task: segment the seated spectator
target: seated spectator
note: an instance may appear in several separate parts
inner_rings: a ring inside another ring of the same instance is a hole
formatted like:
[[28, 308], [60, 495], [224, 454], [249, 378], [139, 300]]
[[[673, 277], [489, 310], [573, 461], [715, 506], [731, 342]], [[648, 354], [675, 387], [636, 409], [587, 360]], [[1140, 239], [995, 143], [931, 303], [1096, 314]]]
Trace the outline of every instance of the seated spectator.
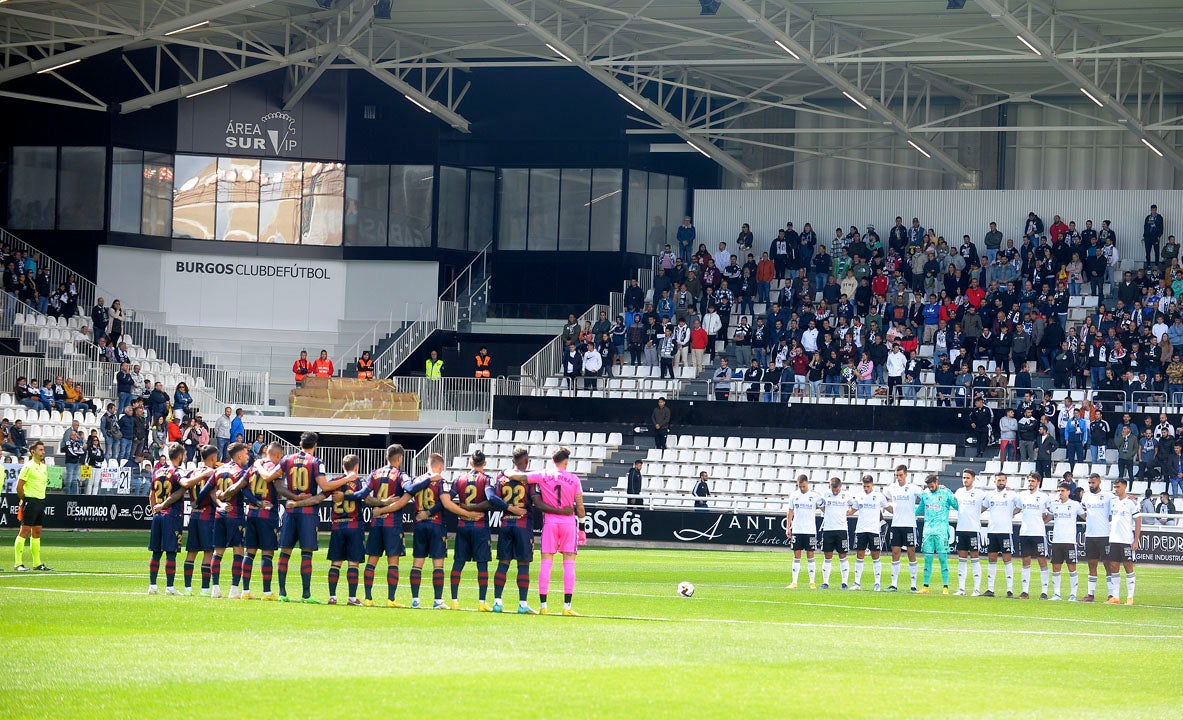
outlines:
[[[1166, 491], [1159, 495], [1158, 501], [1155, 505], [1154, 512], [1161, 515], [1176, 514], [1178, 512], [1175, 508], [1170, 495]], [[1179, 520], [1161, 518], [1158, 523], [1165, 526], [1174, 526], [1179, 524]]]
[[8, 418], [3, 418], [0, 422], [0, 448], [5, 452], [13, 454], [19, 454], [16, 446], [11, 441], [11, 431], [12, 427]]
[[39, 389], [40, 400], [45, 409], [50, 410], [61, 410], [62, 408], [55, 400], [52, 379], [46, 378]]
[[181, 441], [182, 433], [180, 425], [181, 420], [174, 411], [172, 418], [168, 420], [166, 427], [167, 427], [167, 441], [170, 443]]
[[85, 411], [94, 412], [96, 407], [92, 401], [82, 393], [80, 386], [71, 378], [67, 378], [63, 381], [63, 385], [65, 392], [66, 400], [75, 406], [75, 411]]
[[47, 408], [42, 404], [39, 390], [37, 387], [35, 378], [31, 384], [22, 376], [18, 378], [14, 387], [14, 396], [17, 402], [30, 410], [39, 411]]
[[150, 433], [148, 457], [159, 457], [169, 442], [169, 432], [165, 415], [153, 415], [152, 425]]

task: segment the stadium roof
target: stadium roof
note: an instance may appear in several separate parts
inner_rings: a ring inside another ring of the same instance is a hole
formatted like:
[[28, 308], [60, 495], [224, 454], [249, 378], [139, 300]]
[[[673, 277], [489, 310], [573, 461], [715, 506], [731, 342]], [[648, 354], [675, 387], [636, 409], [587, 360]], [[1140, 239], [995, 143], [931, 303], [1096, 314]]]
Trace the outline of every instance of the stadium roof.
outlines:
[[[0, 95], [106, 111], [110, 92], [87, 86], [74, 66], [105, 53], [120, 53], [134, 80], [134, 94], [117, 100], [119, 112], [133, 112], [279, 69], [287, 70], [285, 101], [294, 104], [323, 73], [350, 70], [370, 73], [459, 131], [469, 131], [462, 103], [473, 69], [488, 67], [579, 68], [634, 106], [632, 133], [677, 136], [741, 178], [761, 172], [738, 161], [734, 144], [804, 130], [785, 126], [783, 110], [839, 121], [808, 132], [900, 136], [945, 171], [968, 179], [972, 174], [935, 141], [941, 134], [993, 129], [998, 104], [1029, 103], [1059, 107], [1086, 102], [1093, 112], [1070, 112], [1072, 125], [1006, 128], [1039, 131], [1124, 129], [1183, 170], [1183, 157], [1168, 138], [1180, 126], [1174, 103], [1183, 92], [1183, 12], [1177, 0], [1026, 0], [968, 0], [962, 9], [946, 9], [946, 0], [544, 0], [168, 0], [110, 0], [88, 3], [65, 0], [0, 0], [4, 52]], [[57, 83], [21, 81], [40, 72]]]

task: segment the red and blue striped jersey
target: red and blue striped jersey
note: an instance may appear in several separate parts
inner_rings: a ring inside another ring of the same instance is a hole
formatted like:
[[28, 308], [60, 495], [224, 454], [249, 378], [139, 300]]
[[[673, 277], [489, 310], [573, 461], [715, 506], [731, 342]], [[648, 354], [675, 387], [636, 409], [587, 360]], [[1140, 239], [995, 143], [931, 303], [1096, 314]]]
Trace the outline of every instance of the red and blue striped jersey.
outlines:
[[[487, 501], [486, 492], [490, 485], [489, 477], [482, 471], [471, 470], [457, 476], [451, 484], [450, 488], [445, 488], [444, 492], [460, 505], [474, 505]], [[474, 521], [460, 517], [458, 521], [460, 526], [483, 527], [487, 526], [486, 516], [483, 512], [480, 519]]]
[[[247, 518], [273, 519], [278, 517], [279, 495], [274, 483], [279, 480], [269, 482], [263, 478], [263, 473], [256, 467], [252, 466], [248, 471], [248, 482], [243, 492], [248, 494], [246, 499], [252, 503], [247, 510]], [[274, 472], [275, 466], [268, 461], [262, 468], [268, 475]], [[265, 509], [259, 504], [265, 501], [271, 504], [271, 509]]]
[[[372, 472], [368, 482], [369, 493], [376, 499], [384, 501], [392, 497], [398, 497], [404, 494], [404, 482], [410, 479], [398, 469], [390, 465], [386, 465]], [[391, 527], [401, 531], [403, 523], [402, 510], [375, 517], [371, 522], [371, 527]]]
[[[431, 513], [430, 517], [422, 522], [428, 522], [439, 525], [443, 525], [443, 509], [441, 501], [444, 482], [440, 479], [432, 479], [414, 493], [412, 501], [415, 515], [421, 512]], [[416, 478], [412, 485], [417, 485], [426, 480], [427, 475]]]
[[[193, 503], [191, 510], [191, 516], [206, 521], [213, 520], [215, 515], [216, 507], [213, 491], [215, 487], [215, 478], [212, 473], [206, 480], [195, 485], [189, 489]], [[205, 471], [207, 467], [202, 466], [193, 472], [198, 473]]]
[[531, 517], [531, 512], [532, 505], [527, 483], [521, 482], [507, 478], [504, 474], [499, 473], [494, 484], [495, 493], [509, 506], [525, 510], [526, 514], [520, 517], [514, 515], [508, 512], [503, 513], [502, 527], [518, 527], [528, 529], [532, 528]]
[[[170, 465], [163, 465], [154, 470], [152, 483], [149, 493], [150, 506], [154, 506], [164, 502], [168, 497], [181, 488], [181, 478], [176, 468]], [[178, 501], [167, 508], [164, 514], [175, 517], [180, 517], [183, 512], [183, 502]]]
[[[299, 451], [284, 458], [281, 462], [285, 482], [289, 491], [297, 496], [303, 493], [314, 494], [319, 493], [319, 484], [317, 478], [324, 476], [322, 465], [319, 459], [303, 451]], [[306, 506], [289, 511], [295, 514], [315, 514], [317, 509], [313, 506]]]
[[332, 503], [332, 524], [331, 529], [334, 531], [344, 529], [357, 529], [362, 527], [362, 520], [360, 514], [361, 501], [350, 496], [360, 491], [361, 487], [360, 481], [355, 479], [338, 489], [346, 495], [341, 501]]
[[[236, 463], [230, 462], [217, 468], [213, 477], [215, 485], [215, 490], [225, 493], [227, 489], [237, 482], [243, 477], [245, 470]], [[223, 501], [224, 509], [220, 508], [216, 511], [216, 517], [221, 518], [238, 519], [244, 517], [243, 496], [242, 492], [236, 492], [232, 497]]]

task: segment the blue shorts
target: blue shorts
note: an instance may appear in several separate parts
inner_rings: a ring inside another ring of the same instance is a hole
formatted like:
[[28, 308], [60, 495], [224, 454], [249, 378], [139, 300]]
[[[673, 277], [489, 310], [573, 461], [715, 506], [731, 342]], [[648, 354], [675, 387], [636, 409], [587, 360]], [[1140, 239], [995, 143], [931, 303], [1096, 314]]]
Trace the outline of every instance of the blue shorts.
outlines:
[[491, 560], [490, 533], [488, 526], [461, 525], [457, 529], [454, 542], [454, 561], [462, 563], [473, 561], [480, 563], [486, 563]]
[[361, 563], [365, 560], [364, 539], [364, 528], [346, 528], [332, 531], [330, 535], [328, 554], [328, 558], [330, 562], [346, 561], [352, 563]]
[[442, 559], [447, 557], [446, 531], [443, 525], [431, 522], [417, 522], [414, 527], [413, 534], [413, 558], [423, 558]]
[[213, 535], [214, 548], [232, 548], [242, 546], [244, 535], [244, 522], [242, 518], [220, 517], [215, 517]]
[[401, 528], [381, 526], [372, 526], [366, 542], [366, 555], [371, 556], [401, 556], [405, 554], [405, 546]]
[[213, 527], [215, 523], [211, 520], [202, 520], [191, 516], [189, 523], [185, 549], [188, 552], [204, 552], [214, 550]]
[[149, 550], [153, 552], [174, 553], [178, 552], [180, 548], [182, 531], [182, 519], [178, 516], [166, 514], [157, 514], [152, 517], [149, 546]]
[[524, 563], [532, 562], [533, 556], [532, 534], [528, 528], [517, 526], [502, 526], [499, 533], [497, 553], [499, 562], [507, 562], [513, 560]]
[[317, 530], [318, 516], [314, 513], [305, 514], [286, 513], [280, 533], [279, 547], [285, 549], [292, 549], [298, 543], [302, 551], [314, 551], [319, 549]]
[[247, 517], [244, 536], [244, 543], [245, 548], [254, 550], [273, 551], [278, 548], [278, 533], [277, 520], [274, 516], [269, 518]]

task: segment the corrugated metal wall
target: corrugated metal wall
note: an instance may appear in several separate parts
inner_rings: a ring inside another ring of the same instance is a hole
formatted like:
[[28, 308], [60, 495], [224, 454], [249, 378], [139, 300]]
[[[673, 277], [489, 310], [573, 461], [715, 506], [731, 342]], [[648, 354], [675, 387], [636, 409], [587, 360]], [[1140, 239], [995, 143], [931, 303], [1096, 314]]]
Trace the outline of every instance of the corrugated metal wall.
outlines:
[[756, 250], [765, 250], [785, 222], [792, 221], [798, 230], [809, 221], [821, 239], [829, 241], [835, 228], [856, 225], [863, 230], [868, 222], [875, 225], [883, 239], [898, 214], [909, 224], [913, 216], [951, 241], [968, 234], [980, 244], [990, 221], [996, 221], [1005, 237], [1013, 237], [1018, 245], [1028, 211], [1036, 211], [1049, 226], [1055, 213], [1083, 228], [1085, 219], [1092, 219], [1098, 229], [1104, 219], [1110, 220], [1119, 240], [1121, 256], [1142, 259], [1141, 225], [1151, 203], [1157, 203], [1166, 222], [1166, 234], [1179, 234], [1183, 226], [1183, 190], [1063, 191], [1041, 190], [966, 191], [947, 190], [814, 190], [790, 191], [696, 190], [693, 216], [699, 240], [713, 249], [718, 241], [734, 242], [742, 223], [749, 223], [757, 239]]

